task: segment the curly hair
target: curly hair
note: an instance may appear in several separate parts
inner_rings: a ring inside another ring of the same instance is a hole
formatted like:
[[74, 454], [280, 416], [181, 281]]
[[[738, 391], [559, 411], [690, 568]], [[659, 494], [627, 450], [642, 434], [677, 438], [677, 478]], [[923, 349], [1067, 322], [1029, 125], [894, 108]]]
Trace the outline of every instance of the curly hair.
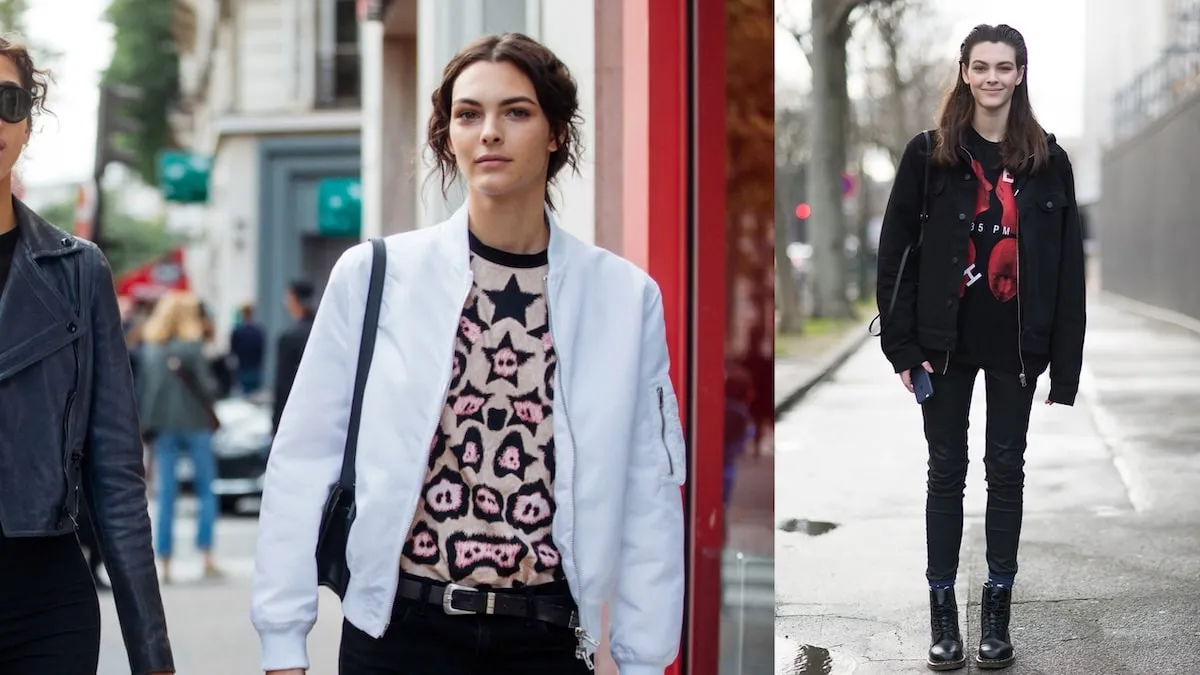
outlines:
[[545, 200], [552, 210], [556, 208], [549, 192], [558, 173], [567, 165], [577, 174], [582, 147], [577, 84], [564, 63], [542, 44], [521, 33], [506, 33], [481, 37], [464, 47], [444, 68], [441, 83], [432, 95], [432, 110], [427, 129], [427, 144], [432, 153], [440, 176], [443, 198], [447, 197], [449, 187], [459, 176], [456, 159], [450, 149], [449, 133], [454, 83], [463, 71], [477, 62], [510, 63], [520, 70], [532, 83], [540, 106], [547, 117], [554, 137], [559, 139], [558, 148], [549, 155]]
[[20, 85], [31, 92], [33, 101], [33, 110], [35, 114], [46, 113], [52, 114], [46, 106], [46, 99], [51, 75], [48, 70], [38, 69], [27, 45], [14, 35], [0, 35], [0, 56], [8, 57], [16, 67], [20, 76]]

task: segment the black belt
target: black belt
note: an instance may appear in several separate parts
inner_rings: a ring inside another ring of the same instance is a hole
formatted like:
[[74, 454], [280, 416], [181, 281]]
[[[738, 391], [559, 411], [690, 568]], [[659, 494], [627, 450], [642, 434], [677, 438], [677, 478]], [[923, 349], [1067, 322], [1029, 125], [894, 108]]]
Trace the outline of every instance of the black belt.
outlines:
[[579, 626], [578, 615], [574, 608], [574, 600], [569, 596], [553, 596], [526, 594], [516, 590], [501, 592], [494, 592], [456, 584], [443, 584], [431, 581], [423, 582], [401, 577], [397, 595], [408, 600], [423, 601], [440, 606], [446, 615], [497, 615], [530, 618], [574, 629]]

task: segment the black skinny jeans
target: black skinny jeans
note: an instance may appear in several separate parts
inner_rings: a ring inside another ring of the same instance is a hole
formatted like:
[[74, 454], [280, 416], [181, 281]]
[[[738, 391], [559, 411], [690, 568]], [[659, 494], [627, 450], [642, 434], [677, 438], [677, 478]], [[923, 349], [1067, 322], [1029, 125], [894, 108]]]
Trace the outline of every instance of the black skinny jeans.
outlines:
[[9, 538], [0, 533], [0, 675], [95, 675], [98, 668], [100, 633], [100, 616], [97, 594], [92, 575], [75, 534], [50, 537]]
[[[926, 516], [927, 552], [927, 580], [934, 582], [955, 580], [957, 573], [963, 528], [963, 501], [968, 463], [968, 417], [978, 368], [956, 363], [952, 359], [944, 375], [939, 371], [932, 375], [934, 395], [922, 405], [925, 431], [929, 452]], [[1016, 375], [985, 372], [986, 402], [986, 421], [984, 462], [988, 493], [985, 521], [988, 569], [993, 574], [1013, 578], [1018, 570], [1017, 556], [1023, 509], [1024, 455], [1037, 374], [1028, 372], [1027, 386], [1022, 387]]]
[[[339, 675], [591, 675], [584, 662], [575, 657], [576, 639], [572, 629], [529, 618], [506, 616], [446, 615], [439, 606], [398, 597], [395, 601], [390, 624], [381, 638], [375, 639], [344, 620], [339, 661]], [[566, 581], [560, 581], [529, 588], [532, 594], [570, 597]]]

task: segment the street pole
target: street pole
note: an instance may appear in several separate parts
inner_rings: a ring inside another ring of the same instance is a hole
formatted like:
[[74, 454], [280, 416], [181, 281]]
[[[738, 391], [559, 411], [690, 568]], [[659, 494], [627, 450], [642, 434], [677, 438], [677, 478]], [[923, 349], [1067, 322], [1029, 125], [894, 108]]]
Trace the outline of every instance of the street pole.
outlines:
[[362, 224], [360, 237], [364, 239], [382, 236], [383, 185], [383, 161], [384, 131], [383, 96], [384, 25], [383, 18], [386, 4], [380, 0], [360, 0], [359, 46], [360, 50], [361, 146]]

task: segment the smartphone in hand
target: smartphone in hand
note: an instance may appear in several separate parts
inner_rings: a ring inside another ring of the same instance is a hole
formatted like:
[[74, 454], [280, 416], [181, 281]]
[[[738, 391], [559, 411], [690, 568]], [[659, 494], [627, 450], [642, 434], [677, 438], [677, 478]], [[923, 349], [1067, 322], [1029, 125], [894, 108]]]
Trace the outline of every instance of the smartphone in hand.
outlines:
[[932, 381], [929, 373], [922, 367], [919, 366], [910, 370], [910, 377], [915, 397], [918, 404], [922, 404], [934, 395]]

